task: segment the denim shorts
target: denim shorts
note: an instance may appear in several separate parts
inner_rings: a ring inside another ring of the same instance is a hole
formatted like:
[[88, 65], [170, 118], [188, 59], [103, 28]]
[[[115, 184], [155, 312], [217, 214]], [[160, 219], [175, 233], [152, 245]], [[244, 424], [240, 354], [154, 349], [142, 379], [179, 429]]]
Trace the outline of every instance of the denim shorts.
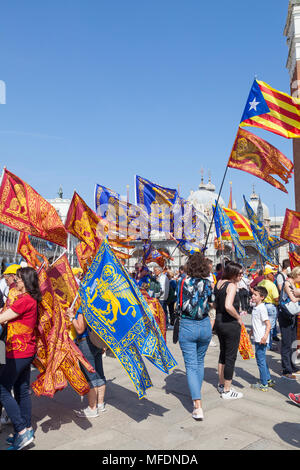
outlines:
[[96, 372], [89, 372], [80, 362], [80, 367], [90, 386], [90, 388], [100, 387], [106, 384], [106, 379], [104, 375], [102, 357], [102, 350], [93, 345], [88, 337], [81, 339], [77, 344], [82, 353], [86, 359], [92, 366]]

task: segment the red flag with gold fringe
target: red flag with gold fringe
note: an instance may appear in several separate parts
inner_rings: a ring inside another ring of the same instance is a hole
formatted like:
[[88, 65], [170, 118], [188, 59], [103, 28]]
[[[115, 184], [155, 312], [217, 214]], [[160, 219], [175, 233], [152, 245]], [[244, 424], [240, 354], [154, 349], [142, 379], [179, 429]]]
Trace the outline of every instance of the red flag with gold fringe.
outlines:
[[0, 223], [8, 226], [14, 229], [49, 241], [66, 248], [67, 246], [67, 233], [58, 214], [53, 206], [35, 191], [32, 187], [10, 172], [5, 168], [0, 190]]
[[93, 368], [69, 336], [69, 330], [62, 305], [57, 295], [54, 291], [50, 280], [45, 269], [42, 268], [38, 274], [40, 287], [42, 295], [42, 300], [39, 305], [37, 335], [37, 354], [34, 360], [34, 364], [38, 369], [40, 373], [37, 378], [32, 384], [32, 389], [37, 396], [43, 395], [53, 397], [56, 392], [63, 389], [67, 386], [68, 382], [78, 394], [83, 395], [87, 393], [90, 388], [83, 373], [80, 368], [79, 363], [82, 363], [87, 370], [94, 372]]
[[292, 175], [294, 165], [289, 159], [276, 148], [264, 140], [256, 136], [250, 132], [243, 129], [239, 128], [228, 163], [229, 167], [241, 170], [260, 178], [279, 189], [287, 193], [287, 191], [283, 184], [271, 175], [275, 175], [281, 178], [285, 184], [287, 184]]
[[281, 233], [280, 237], [288, 241], [297, 245], [300, 245], [300, 212], [298, 212], [288, 209], [286, 209], [286, 211], [284, 221], [282, 226]]
[[42, 261], [38, 258], [42, 258], [45, 267], [47, 268], [48, 264], [48, 261], [46, 257], [37, 251], [31, 243], [29, 237], [27, 233], [21, 232], [19, 238], [17, 252], [25, 259], [29, 266], [35, 269], [39, 268], [42, 264]]

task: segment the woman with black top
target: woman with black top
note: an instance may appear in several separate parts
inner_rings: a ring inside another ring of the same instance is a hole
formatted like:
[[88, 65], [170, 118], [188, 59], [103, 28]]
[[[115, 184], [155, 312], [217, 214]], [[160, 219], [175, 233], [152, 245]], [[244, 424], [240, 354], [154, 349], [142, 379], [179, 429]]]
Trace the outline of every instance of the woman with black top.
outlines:
[[242, 321], [239, 314], [240, 301], [237, 290], [237, 285], [243, 274], [242, 266], [238, 263], [234, 262], [229, 262], [225, 267], [223, 274], [222, 279], [218, 281], [215, 287], [216, 318], [215, 325], [215, 330], [218, 336], [220, 344], [220, 351], [218, 368], [219, 380], [218, 391], [220, 392], [223, 399], [235, 399], [242, 398], [243, 394], [231, 388], [231, 384], [240, 340], [241, 327]]

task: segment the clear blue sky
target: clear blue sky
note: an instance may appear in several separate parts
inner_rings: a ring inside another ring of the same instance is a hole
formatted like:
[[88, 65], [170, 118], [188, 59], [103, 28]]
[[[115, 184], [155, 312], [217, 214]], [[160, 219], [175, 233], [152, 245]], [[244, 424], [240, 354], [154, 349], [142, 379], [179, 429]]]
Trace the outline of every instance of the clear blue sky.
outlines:
[[[0, 79], [7, 83], [6, 105], [0, 105], [0, 163], [30, 184], [47, 199], [56, 197], [59, 186], [63, 185], [64, 197], [72, 197], [74, 188], [93, 209], [93, 194], [95, 182], [126, 195], [126, 185], [130, 184], [130, 200], [134, 203], [134, 175], [138, 174], [163, 186], [179, 188], [183, 198], [199, 186], [201, 166], [205, 169], [205, 182], [210, 169], [213, 182], [219, 188], [250, 88], [255, 75], [275, 88], [289, 93], [289, 75], [285, 67], [288, 50], [283, 32], [287, 14], [288, 0], [214, 1], [184, 0], [35, 0], [12, 0], [1, 3], [0, 38]], [[289, 182], [287, 195], [247, 173], [229, 168], [222, 195], [227, 203], [229, 195], [229, 181], [233, 181], [233, 196], [241, 210], [243, 193], [249, 197], [253, 185], [270, 209], [270, 215], [284, 215], [286, 207], [294, 209], [294, 181]], [[255, 128], [248, 129], [275, 145], [292, 160], [292, 141]]]

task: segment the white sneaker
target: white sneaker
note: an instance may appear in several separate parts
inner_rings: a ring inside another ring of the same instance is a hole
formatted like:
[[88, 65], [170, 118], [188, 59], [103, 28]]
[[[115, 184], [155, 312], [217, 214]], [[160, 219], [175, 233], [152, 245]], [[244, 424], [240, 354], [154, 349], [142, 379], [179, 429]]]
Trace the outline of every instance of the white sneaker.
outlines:
[[78, 417], [87, 418], [91, 418], [98, 417], [99, 415], [98, 406], [95, 410], [91, 409], [88, 405], [88, 407], [84, 409], [79, 411], [75, 411], [75, 412]]
[[209, 344], [209, 347], [216, 347], [217, 345], [213, 340], [212, 338]]
[[103, 404], [97, 404], [98, 413], [99, 412], [106, 412], [107, 410], [105, 406], [105, 403], [101, 403]]
[[243, 397], [243, 393], [235, 391], [234, 389], [230, 389], [230, 390], [226, 392], [224, 390], [221, 394], [221, 397], [224, 399], [238, 399]]
[[196, 420], [202, 420], [204, 419], [203, 410], [202, 408], [197, 408], [193, 410], [192, 417]]
[[217, 387], [218, 392], [221, 394], [224, 392], [224, 385], [222, 384], [218, 384]]

